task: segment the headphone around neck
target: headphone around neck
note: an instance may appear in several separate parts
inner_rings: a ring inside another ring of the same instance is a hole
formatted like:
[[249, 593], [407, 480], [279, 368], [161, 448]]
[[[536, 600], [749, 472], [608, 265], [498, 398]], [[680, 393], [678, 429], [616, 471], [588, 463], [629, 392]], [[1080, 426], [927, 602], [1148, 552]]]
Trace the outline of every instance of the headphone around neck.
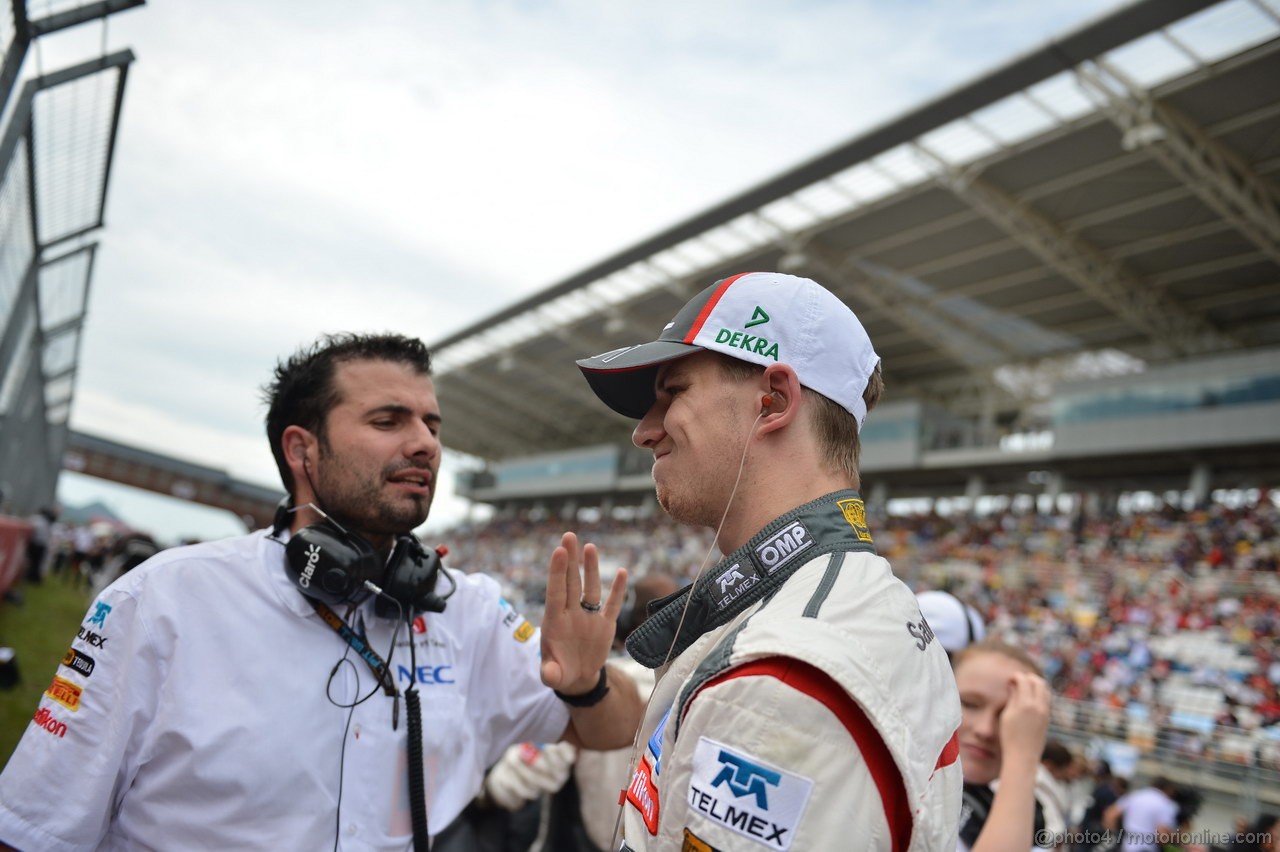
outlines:
[[[374, 611], [379, 617], [412, 619], [417, 612], [444, 612], [447, 600], [456, 590], [456, 584], [443, 567], [441, 558], [448, 550], [442, 546], [428, 551], [414, 535], [399, 535], [389, 556], [384, 563], [365, 539], [344, 529], [329, 517], [294, 532], [285, 545], [287, 573], [303, 595], [332, 607], [362, 603], [372, 591], [377, 594]], [[296, 510], [289, 496], [276, 507], [272, 536], [276, 536], [289, 526], [290, 517]], [[435, 593], [436, 581], [442, 574], [452, 588], [443, 597]]]

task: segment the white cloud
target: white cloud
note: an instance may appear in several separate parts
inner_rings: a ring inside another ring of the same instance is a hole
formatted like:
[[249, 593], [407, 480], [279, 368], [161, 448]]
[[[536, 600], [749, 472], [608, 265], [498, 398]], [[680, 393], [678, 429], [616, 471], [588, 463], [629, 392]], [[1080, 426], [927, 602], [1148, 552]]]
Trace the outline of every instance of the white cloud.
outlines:
[[[1117, 3], [1113, 0], [956, 0], [952, 2], [633, 2], [473, 0], [352, 4], [329, 0], [292, 4], [228, 0], [216, 4], [156, 3], [112, 17], [110, 46], [135, 49], [84, 344], [73, 421], [76, 428], [230, 470], [237, 476], [271, 484], [276, 478], [262, 434], [257, 391], [277, 359], [324, 331], [396, 329], [434, 340], [967, 80]], [[97, 24], [43, 46], [40, 61], [47, 70], [96, 45]]]

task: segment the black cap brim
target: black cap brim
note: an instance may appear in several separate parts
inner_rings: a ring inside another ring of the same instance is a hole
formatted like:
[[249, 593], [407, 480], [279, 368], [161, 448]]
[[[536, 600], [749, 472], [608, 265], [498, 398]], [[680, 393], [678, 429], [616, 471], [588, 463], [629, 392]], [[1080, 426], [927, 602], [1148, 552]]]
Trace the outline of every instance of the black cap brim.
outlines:
[[655, 401], [655, 380], [659, 367], [664, 363], [702, 351], [704, 348], [677, 341], [658, 340], [628, 348], [608, 352], [576, 362], [594, 393], [611, 409], [627, 417], [637, 420], [643, 418]]

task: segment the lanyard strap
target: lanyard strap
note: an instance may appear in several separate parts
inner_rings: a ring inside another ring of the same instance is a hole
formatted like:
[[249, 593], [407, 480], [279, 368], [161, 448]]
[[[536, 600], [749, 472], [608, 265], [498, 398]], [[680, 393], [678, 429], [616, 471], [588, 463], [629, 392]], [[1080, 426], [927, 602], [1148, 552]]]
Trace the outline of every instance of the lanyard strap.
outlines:
[[308, 600], [322, 620], [342, 638], [368, 665], [388, 696], [395, 697], [397, 693], [387, 664], [365, 639], [358, 634], [347, 624], [327, 605], [321, 601], [307, 597]]

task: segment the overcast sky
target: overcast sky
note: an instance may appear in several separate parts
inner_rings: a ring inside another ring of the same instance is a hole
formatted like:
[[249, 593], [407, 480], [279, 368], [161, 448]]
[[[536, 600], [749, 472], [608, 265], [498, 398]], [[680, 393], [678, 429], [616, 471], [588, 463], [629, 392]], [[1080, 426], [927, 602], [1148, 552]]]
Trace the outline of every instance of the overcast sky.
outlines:
[[[261, 426], [264, 411], [257, 392], [277, 359], [325, 331], [394, 330], [433, 341], [909, 109], [1121, 4], [1113, 0], [970, 0], [819, 2], [780, 0], [497, 2], [168, 2], [113, 15], [106, 30], [108, 49], [134, 49], [83, 346], [72, 427], [217, 468], [262, 485], [279, 484]], [[64, 475], [59, 495], [70, 503], [102, 498], [134, 525], [166, 537], [228, 535], [241, 529], [228, 514], [185, 507], [75, 475]], [[104, 28], [93, 23], [43, 46], [37, 58], [46, 71], [99, 50]], [[461, 501], [444, 494], [437, 501], [436, 524], [460, 517]]]

